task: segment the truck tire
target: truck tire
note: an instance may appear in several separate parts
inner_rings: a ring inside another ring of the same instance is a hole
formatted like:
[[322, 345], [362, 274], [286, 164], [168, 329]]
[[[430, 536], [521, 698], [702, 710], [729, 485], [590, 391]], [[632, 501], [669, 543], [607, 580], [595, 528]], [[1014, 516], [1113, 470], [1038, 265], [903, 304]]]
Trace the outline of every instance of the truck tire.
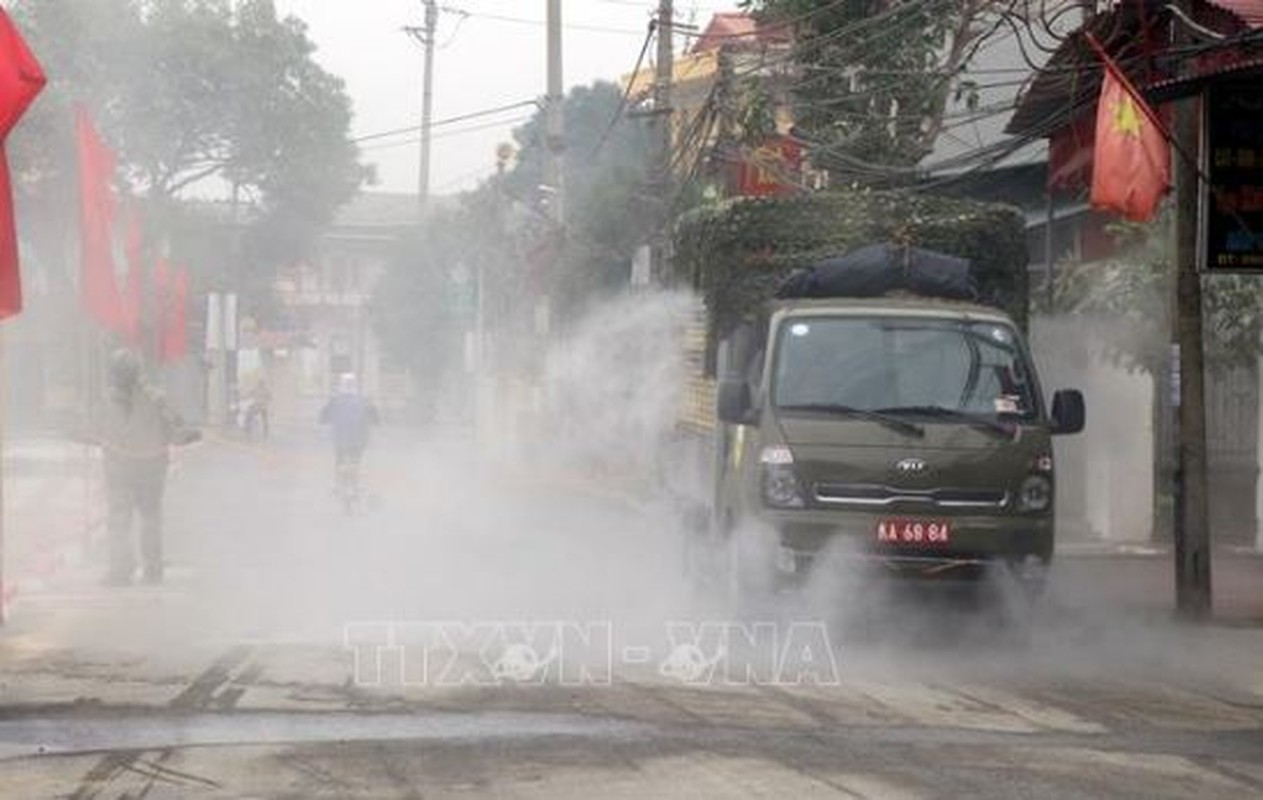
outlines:
[[736, 620], [765, 621], [769, 619], [774, 610], [772, 601], [774, 596], [771, 585], [772, 563], [768, 558], [768, 554], [758, 547], [754, 533], [735, 524], [730, 520], [726, 526], [722, 541], [723, 576], [725, 605]]

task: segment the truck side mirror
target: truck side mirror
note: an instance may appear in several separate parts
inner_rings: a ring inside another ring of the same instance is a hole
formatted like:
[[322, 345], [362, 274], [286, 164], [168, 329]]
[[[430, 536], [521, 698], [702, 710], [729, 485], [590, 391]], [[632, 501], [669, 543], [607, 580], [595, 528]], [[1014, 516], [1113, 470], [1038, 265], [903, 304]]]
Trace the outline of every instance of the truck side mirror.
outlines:
[[724, 379], [719, 382], [718, 388], [717, 407], [718, 417], [722, 422], [730, 424], [748, 424], [752, 403], [748, 384], [744, 380]]
[[1052, 434], [1075, 434], [1081, 432], [1085, 425], [1086, 416], [1084, 399], [1082, 393], [1077, 390], [1060, 390], [1054, 393], [1052, 408]]

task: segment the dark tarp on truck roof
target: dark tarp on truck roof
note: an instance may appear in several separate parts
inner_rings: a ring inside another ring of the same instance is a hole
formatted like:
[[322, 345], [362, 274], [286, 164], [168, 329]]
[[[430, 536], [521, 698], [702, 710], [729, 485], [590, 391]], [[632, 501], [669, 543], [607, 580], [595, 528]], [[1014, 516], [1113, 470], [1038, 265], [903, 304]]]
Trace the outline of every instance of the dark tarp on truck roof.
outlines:
[[962, 300], [976, 300], [978, 295], [971, 273], [971, 261], [941, 253], [887, 242], [861, 247], [841, 257], [827, 259], [804, 269], [795, 270], [780, 284], [775, 293], [778, 299], [849, 297], [876, 297], [900, 290], [927, 297]]

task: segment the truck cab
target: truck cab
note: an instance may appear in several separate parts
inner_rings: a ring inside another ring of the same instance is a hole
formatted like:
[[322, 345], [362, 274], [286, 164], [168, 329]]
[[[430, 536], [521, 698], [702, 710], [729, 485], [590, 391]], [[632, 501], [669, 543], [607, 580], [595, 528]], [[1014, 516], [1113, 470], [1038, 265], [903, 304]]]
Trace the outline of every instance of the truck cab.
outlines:
[[1021, 331], [1005, 313], [986, 306], [948, 300], [888, 297], [805, 299], [774, 302], [761, 320], [743, 324], [721, 342], [718, 353], [717, 444], [713, 520], [725, 534], [747, 527], [767, 545], [754, 551], [771, 554], [772, 564], [760, 564], [778, 586], [800, 583], [824, 553], [833, 550], [902, 578], [975, 581], [992, 565], [1003, 564], [1038, 593], [1053, 555], [1055, 471], [1051, 436], [1079, 432], [1084, 426], [1083, 396], [1075, 390], [1058, 391], [1047, 404]]

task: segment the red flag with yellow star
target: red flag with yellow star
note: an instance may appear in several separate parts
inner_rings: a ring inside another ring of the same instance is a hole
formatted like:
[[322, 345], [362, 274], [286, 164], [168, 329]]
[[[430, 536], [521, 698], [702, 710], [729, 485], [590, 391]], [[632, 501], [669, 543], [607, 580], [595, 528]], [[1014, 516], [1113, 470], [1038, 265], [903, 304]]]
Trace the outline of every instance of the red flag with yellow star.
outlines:
[[1171, 186], [1170, 146], [1155, 114], [1110, 61], [1105, 60], [1105, 73], [1097, 110], [1091, 193], [1091, 205], [1099, 210], [1118, 212], [1131, 221], [1144, 222], [1152, 218], [1162, 198]]
[[4, 148], [5, 140], [47, 82], [41, 67], [5, 11], [0, 8], [0, 319], [20, 312], [22, 305], [22, 296], [18, 257], [19, 249], [15, 221], [10, 175]]

